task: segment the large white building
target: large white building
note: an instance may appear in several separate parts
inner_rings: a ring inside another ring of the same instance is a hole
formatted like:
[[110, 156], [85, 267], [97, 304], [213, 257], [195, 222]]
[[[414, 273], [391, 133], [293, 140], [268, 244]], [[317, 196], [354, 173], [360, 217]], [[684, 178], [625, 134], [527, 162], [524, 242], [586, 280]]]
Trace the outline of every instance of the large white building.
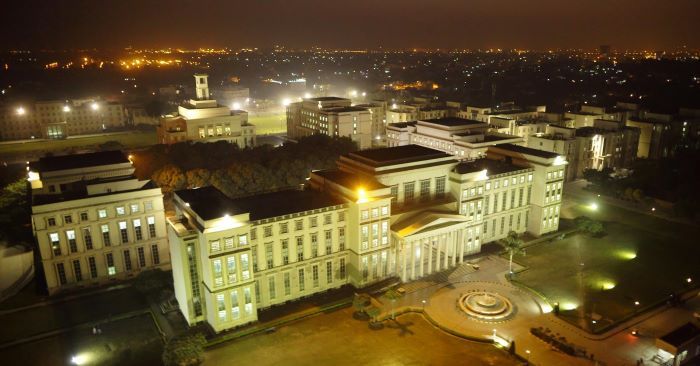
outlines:
[[98, 99], [90, 98], [59, 101], [39, 101], [34, 103], [0, 106], [0, 140], [13, 140], [39, 138], [61, 139], [73, 135], [99, 133], [111, 128], [123, 127], [127, 119], [122, 104], [102, 101]]
[[292, 103], [286, 108], [287, 120], [287, 136], [294, 139], [315, 134], [323, 134], [334, 137], [350, 137], [362, 150], [372, 146], [373, 134], [373, 124], [376, 124], [372, 109], [366, 107], [352, 106], [350, 99], [335, 97], [315, 97], [313, 98], [305, 98], [300, 102]]
[[519, 144], [524, 144], [524, 138], [496, 132], [488, 132], [489, 127], [487, 123], [454, 117], [446, 117], [434, 119], [420, 120], [414, 122], [396, 123], [387, 125], [387, 143], [388, 147], [414, 144], [440, 150], [455, 156], [460, 159], [474, 159], [484, 157], [488, 147], [506, 143]]
[[49, 294], [63, 289], [99, 285], [115, 280], [128, 278], [147, 268], [170, 268], [170, 262], [161, 189], [148, 180], [142, 181], [133, 176], [134, 168], [125, 155], [118, 151], [103, 152], [42, 158], [31, 166], [29, 177], [31, 188], [32, 225]]
[[248, 112], [241, 110], [231, 110], [229, 106], [219, 105], [217, 101], [210, 98], [208, 83], [208, 74], [195, 74], [196, 98], [190, 100], [184, 104], [179, 106], [177, 115], [171, 115], [163, 117], [158, 128], [158, 137], [159, 143], [170, 144], [184, 141], [207, 142], [225, 141], [236, 144], [242, 148], [255, 146], [256, 140], [256, 133], [255, 126], [248, 123]]
[[463, 163], [444, 152], [417, 145], [409, 145], [355, 152], [341, 157], [337, 169], [312, 172], [305, 189], [281, 191], [231, 199], [212, 187], [179, 191], [174, 194], [176, 213], [168, 222], [175, 291], [182, 313], [190, 325], [205, 321], [217, 332], [255, 321], [259, 310], [348, 284], [359, 288], [393, 277], [408, 281], [456, 266], [467, 255], [480, 252], [482, 244], [505, 237], [510, 230], [538, 235], [557, 230], [562, 190], [564, 159], [555, 154], [508, 144], [489, 148], [486, 158]]

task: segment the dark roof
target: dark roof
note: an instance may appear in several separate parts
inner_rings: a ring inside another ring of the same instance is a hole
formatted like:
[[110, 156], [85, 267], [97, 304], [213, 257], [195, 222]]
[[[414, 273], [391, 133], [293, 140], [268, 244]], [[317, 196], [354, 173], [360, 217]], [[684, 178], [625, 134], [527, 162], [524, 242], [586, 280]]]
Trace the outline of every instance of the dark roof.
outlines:
[[482, 124], [486, 123], [474, 120], [466, 119], [455, 117], [446, 117], [444, 118], [430, 119], [422, 120], [420, 121], [441, 125], [447, 127], [452, 127], [469, 125]]
[[323, 111], [334, 112], [340, 113], [345, 112], [367, 111], [368, 109], [366, 108], [354, 106], [350, 106], [348, 107], [334, 107], [324, 108]]
[[128, 158], [120, 151], [117, 150], [113, 151], [105, 151], [92, 153], [42, 157], [36, 164], [39, 172], [45, 172], [62, 170], [83, 168], [96, 166], [125, 163], [129, 163]]
[[697, 326], [692, 323], [688, 323], [659, 338], [663, 341], [676, 347], [682, 346], [684, 344], [700, 336], [700, 330]]
[[351, 189], [363, 188], [370, 191], [378, 189], [387, 188], [388, 186], [384, 185], [373, 178], [350, 173], [335, 169], [324, 170], [313, 172], [317, 175]]
[[346, 100], [346, 98], [336, 97], [312, 97], [314, 98], [309, 98], [306, 100], [315, 101], [331, 101]]
[[209, 220], [219, 218], [225, 215], [235, 215], [245, 213], [250, 213], [250, 220], [257, 220], [332, 206], [344, 203], [341, 199], [336, 198], [322, 192], [310, 190], [298, 190], [292, 189], [252, 195], [233, 199], [229, 198], [213, 186], [203, 187], [204, 188], [183, 190], [175, 192], [184, 202], [188, 203], [190, 208], [204, 220]]
[[507, 140], [519, 138], [519, 136], [511, 135], [505, 136], [501, 135], [489, 134], [485, 134], [484, 137], [484, 142], [491, 142]]
[[488, 175], [494, 175], [511, 172], [530, 169], [530, 168], [515, 165], [502, 160], [495, 160], [486, 158], [482, 158], [472, 161], [459, 163], [454, 169], [455, 172], [459, 174], [467, 174], [481, 171], [486, 169]]
[[405, 128], [409, 126], [415, 126], [417, 122], [418, 121], [413, 121], [409, 122], [404, 122], [390, 123], [389, 126], [400, 128]]
[[134, 179], [134, 176], [121, 176], [119, 177], [103, 178], [87, 181], [83, 181], [68, 183], [69, 190], [56, 194], [37, 194], [32, 196], [32, 206], [36, 206], [77, 200], [89, 197], [91, 198], [96, 197], [125, 193], [156, 188], [158, 188], [153, 181], [149, 181], [139, 188], [130, 190], [116, 191], [100, 194], [88, 195], [87, 190], [87, 185], [103, 183], [113, 181], [118, 181]]
[[432, 149], [418, 145], [405, 145], [402, 146], [374, 149], [353, 152], [348, 155], [352, 158], [360, 158], [363, 162], [373, 166], [382, 166], [391, 165], [448, 157], [453, 157], [441, 151]]
[[511, 144], [500, 144], [493, 147], [503, 149], [519, 153], [531, 155], [549, 159], [556, 158], [559, 154], [547, 151]]

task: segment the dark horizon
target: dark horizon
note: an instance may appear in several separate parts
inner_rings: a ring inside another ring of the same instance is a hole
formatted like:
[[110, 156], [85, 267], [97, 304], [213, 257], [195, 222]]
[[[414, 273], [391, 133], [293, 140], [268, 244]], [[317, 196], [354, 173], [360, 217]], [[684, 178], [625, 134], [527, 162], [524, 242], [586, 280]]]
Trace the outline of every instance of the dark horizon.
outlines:
[[695, 20], [698, 6], [695, 0], [680, 0], [664, 3], [653, 0], [591, 0], [584, 3], [572, 3], [555, 0], [512, 1], [462, 0], [445, 0], [433, 2], [386, 0], [381, 2], [361, 0], [346, 3], [312, 0], [287, 1], [271, 0], [239, 3], [221, 0], [172, 0], [167, 2], [130, 0], [97, 2], [77, 0], [57, 1], [38, 0], [31, 2], [14, 1], [5, 5], [0, 21], [0, 30], [4, 35], [1, 49], [79, 49], [83, 48], [116, 49], [132, 46], [136, 48], [264, 48], [279, 44], [290, 48], [405, 49], [460, 49], [517, 48], [538, 50], [557, 49], [595, 49], [600, 45], [611, 45], [614, 50], [674, 50], [684, 46], [691, 48], [700, 48], [700, 24]]

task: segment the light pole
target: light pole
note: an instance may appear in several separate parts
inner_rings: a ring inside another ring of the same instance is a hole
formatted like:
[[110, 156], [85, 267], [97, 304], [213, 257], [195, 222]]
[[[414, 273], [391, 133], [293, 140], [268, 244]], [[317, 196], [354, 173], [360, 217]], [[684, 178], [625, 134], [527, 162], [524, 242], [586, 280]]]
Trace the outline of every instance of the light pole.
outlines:
[[526, 362], [529, 366], [529, 360], [531, 352], [530, 350], [527, 350], [525, 351], [527, 356], [526, 357]]

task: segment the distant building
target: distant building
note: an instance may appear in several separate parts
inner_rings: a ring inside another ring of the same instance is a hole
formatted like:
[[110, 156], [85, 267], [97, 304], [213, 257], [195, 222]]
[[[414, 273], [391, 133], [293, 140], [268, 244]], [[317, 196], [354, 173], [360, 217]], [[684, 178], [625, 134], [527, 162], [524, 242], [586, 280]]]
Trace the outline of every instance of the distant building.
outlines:
[[531, 148], [552, 152], [565, 157], [568, 163], [565, 172], [565, 181], [571, 181], [580, 178], [581, 170], [578, 169], [579, 159], [579, 154], [578, 141], [576, 138], [576, 129], [553, 125], [548, 125], [543, 133], [538, 132], [528, 138], [526, 145]]
[[657, 355], [660, 360], [659, 364], [673, 366], [680, 366], [697, 359], [700, 354], [700, 327], [693, 323], [687, 323], [656, 339], [655, 345], [658, 349]]
[[[287, 134], [290, 138], [295, 139], [316, 134], [323, 134], [333, 137], [348, 137], [358, 144], [359, 149], [371, 148], [373, 138], [373, 124], [378, 123], [373, 116], [375, 107], [357, 106], [352, 106], [350, 99], [335, 97], [317, 97], [313, 98], [304, 98], [301, 102], [291, 103], [287, 108]], [[376, 108], [381, 111], [381, 106]]]
[[132, 277], [145, 269], [158, 268], [169, 269], [170, 265], [162, 194], [161, 189], [148, 180], [140, 180], [133, 176], [134, 168], [125, 155], [118, 151], [110, 151], [86, 154], [46, 157], [31, 165], [28, 179], [31, 186], [32, 227], [49, 293], [54, 293], [64, 289], [93, 286]]
[[387, 102], [382, 100], [375, 100], [370, 103], [353, 105], [356, 107], [365, 108], [371, 113], [371, 125], [372, 147], [383, 147], [387, 145], [386, 133], [387, 121], [386, 117], [387, 109]]
[[123, 106], [118, 103], [107, 102], [97, 99], [90, 98], [61, 101], [39, 101], [31, 104], [11, 106], [0, 106], [0, 140], [15, 140], [37, 138], [60, 139], [70, 136], [103, 132], [108, 129], [124, 127], [127, 119]]
[[558, 229], [565, 161], [556, 154], [508, 144], [489, 148], [486, 158], [461, 163], [450, 154], [417, 145], [410, 145], [354, 152], [340, 157], [337, 169], [312, 172], [306, 189], [280, 191], [230, 199], [212, 187], [179, 191], [174, 194], [176, 215], [168, 219], [175, 293], [182, 313], [189, 324], [207, 322], [217, 333], [257, 320], [260, 310], [349, 284], [360, 288], [394, 277], [409, 281], [454, 267], [468, 255], [480, 252], [482, 244], [505, 237], [510, 230], [541, 235]]
[[389, 147], [415, 144], [446, 152], [460, 159], [473, 159], [484, 157], [488, 147], [506, 143], [519, 144], [524, 144], [524, 138], [495, 132], [487, 132], [489, 126], [482, 122], [454, 117], [422, 120], [411, 122], [389, 124], [387, 128], [387, 143]]
[[170, 144], [184, 141], [207, 142], [225, 141], [236, 144], [242, 148], [255, 146], [256, 140], [256, 133], [255, 126], [248, 123], [248, 112], [241, 110], [232, 110], [227, 106], [223, 106], [210, 98], [207, 78], [207, 74], [195, 74], [196, 99], [192, 99], [184, 104], [179, 106], [177, 115], [166, 116], [161, 119], [160, 125], [157, 130], [159, 143]]
[[220, 86], [213, 89], [212, 95], [218, 104], [231, 107], [231, 109], [236, 110], [240, 109], [245, 106], [250, 102], [250, 95], [249, 88], [236, 85], [228, 85], [224, 86]]

